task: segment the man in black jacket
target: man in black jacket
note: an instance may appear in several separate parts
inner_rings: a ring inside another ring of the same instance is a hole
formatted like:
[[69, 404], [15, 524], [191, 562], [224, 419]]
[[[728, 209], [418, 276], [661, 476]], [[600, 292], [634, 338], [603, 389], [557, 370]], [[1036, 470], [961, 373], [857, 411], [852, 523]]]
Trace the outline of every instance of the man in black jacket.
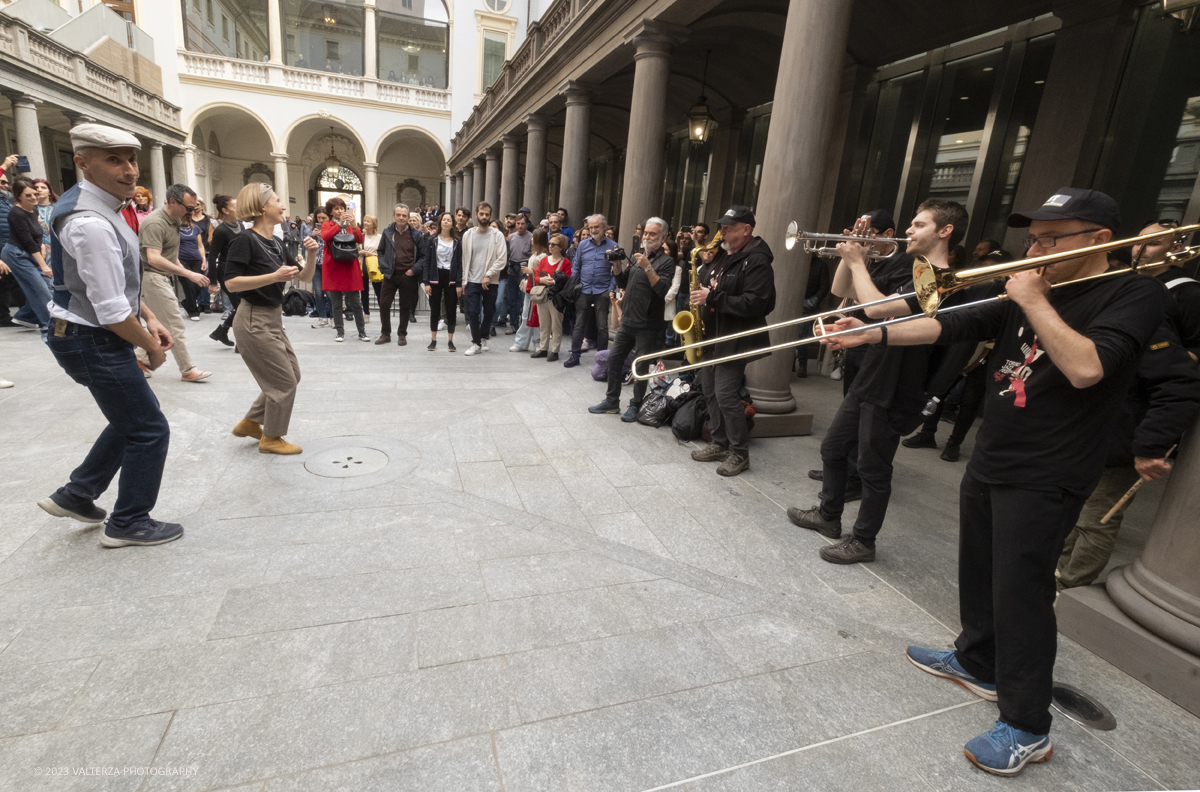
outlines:
[[[712, 338], [766, 327], [766, 317], [774, 309], [776, 296], [772, 263], [773, 255], [765, 241], [753, 235], [756, 222], [754, 214], [747, 206], [734, 205], [718, 220], [723, 232], [722, 252], [697, 272], [702, 287], [690, 293], [691, 304], [703, 306], [705, 336]], [[746, 365], [761, 356], [699, 368], [698, 379], [707, 403], [708, 421], [712, 442], [691, 455], [696, 462], [722, 462], [716, 471], [723, 476], [735, 476], [749, 468], [747, 420], [740, 396]], [[770, 346], [770, 335], [765, 329], [760, 333], [721, 342], [705, 348], [704, 354], [712, 359]]]
[[399, 297], [397, 328], [398, 346], [407, 345], [407, 330], [411, 313], [415, 307], [417, 299], [417, 289], [427, 264], [426, 259], [429, 254], [429, 238], [418, 228], [412, 227], [409, 221], [409, 209], [405, 204], [398, 204], [394, 210], [394, 221], [382, 233], [378, 249], [378, 262], [383, 278], [379, 300], [380, 304], [381, 334], [375, 343], [379, 345], [391, 343], [391, 309], [394, 298]]
[[[606, 398], [602, 402], [589, 408], [589, 412], [595, 414], [618, 414], [623, 375], [623, 364], [631, 351], [636, 350], [637, 356], [650, 354], [662, 348], [664, 337], [665, 297], [670, 288], [677, 264], [664, 247], [668, 227], [665, 221], [657, 217], [647, 220], [642, 240], [643, 250], [634, 254], [632, 262], [614, 261], [612, 267], [617, 287], [625, 290], [621, 305], [621, 325], [610, 347]], [[622, 416], [622, 421], [629, 423], [636, 421], [647, 387], [647, 380], [635, 381], [633, 397], [627, 410]], [[575, 287], [582, 289], [576, 281]]]
[[[1188, 276], [1182, 267], [1165, 264], [1141, 270], [1143, 274], [1155, 277], [1166, 286], [1172, 299], [1168, 303], [1167, 313], [1182, 344], [1195, 361], [1200, 354], [1200, 283]], [[1140, 261], [1152, 261], [1164, 259], [1168, 252], [1180, 252], [1184, 246], [1183, 236], [1175, 236], [1136, 246], [1132, 252], [1134, 257]], [[1156, 223], [1147, 224], [1139, 234], [1145, 234], [1163, 231], [1179, 227], [1173, 220], [1163, 220]]]

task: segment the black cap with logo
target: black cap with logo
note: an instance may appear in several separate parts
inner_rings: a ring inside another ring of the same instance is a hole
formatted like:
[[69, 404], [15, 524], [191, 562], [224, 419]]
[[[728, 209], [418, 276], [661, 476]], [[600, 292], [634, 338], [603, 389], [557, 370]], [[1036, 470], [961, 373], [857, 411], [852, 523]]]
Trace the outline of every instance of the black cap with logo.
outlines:
[[729, 209], [718, 219], [717, 223], [721, 225], [731, 225], [737, 223], [746, 223], [753, 227], [756, 223], [755, 215], [750, 208], [742, 205], [734, 205]]
[[1028, 227], [1034, 221], [1050, 221], [1074, 219], [1090, 222], [1115, 231], [1120, 224], [1120, 215], [1119, 208], [1115, 200], [1106, 194], [1095, 190], [1067, 187], [1062, 187], [1039, 208], [1030, 212], [1019, 212], [1011, 214], [1008, 219], [1008, 226], [1015, 228]]

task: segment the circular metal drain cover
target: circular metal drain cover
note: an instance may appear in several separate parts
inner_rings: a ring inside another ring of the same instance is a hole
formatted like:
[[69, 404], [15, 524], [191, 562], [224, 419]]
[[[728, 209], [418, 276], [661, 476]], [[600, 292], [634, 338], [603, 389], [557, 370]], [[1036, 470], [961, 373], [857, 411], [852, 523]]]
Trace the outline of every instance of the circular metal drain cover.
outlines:
[[350, 478], [372, 474], [384, 468], [389, 462], [388, 455], [377, 449], [359, 446], [342, 446], [318, 453], [305, 461], [304, 466], [308, 472], [327, 478]]
[[1102, 705], [1086, 694], [1071, 685], [1055, 681], [1052, 688], [1052, 702], [1054, 707], [1072, 720], [1095, 730], [1108, 731], [1116, 728], [1116, 717]]

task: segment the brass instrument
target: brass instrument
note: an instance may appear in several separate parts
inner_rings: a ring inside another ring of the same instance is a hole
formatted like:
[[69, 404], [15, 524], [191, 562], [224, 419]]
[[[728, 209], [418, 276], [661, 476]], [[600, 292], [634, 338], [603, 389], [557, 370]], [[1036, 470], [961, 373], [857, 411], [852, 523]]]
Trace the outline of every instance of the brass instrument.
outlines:
[[[703, 357], [702, 341], [705, 333], [701, 306], [693, 305], [689, 303], [688, 309], [677, 313], [672, 322], [673, 330], [684, 342], [688, 364], [698, 363]], [[711, 263], [722, 241], [722, 234], [720, 229], [709, 243], [692, 251], [689, 285], [689, 292], [701, 288], [698, 270], [701, 265]]]
[[[1200, 223], [1072, 250], [1009, 262], [952, 270], [935, 268], [925, 257], [918, 257], [914, 264], [914, 289], [923, 313], [903, 316], [864, 326], [776, 344], [763, 348], [730, 355], [703, 363], [691, 364], [671, 369], [672, 374], [792, 348], [830, 338], [938, 315], [941, 301], [944, 296], [970, 286], [1013, 275], [1019, 272], [1047, 267], [1065, 261], [1168, 237], [1184, 238], [1200, 229]], [[1177, 252], [1167, 252], [1163, 258], [1152, 261], [1134, 261], [1132, 265], [1053, 284], [1054, 288], [1136, 272], [1165, 264], [1178, 265], [1200, 257], [1200, 246], [1191, 246]], [[844, 314], [844, 308], [771, 324], [757, 328], [708, 340], [704, 344], [713, 344], [811, 321], [818, 322], [831, 316]], [[1004, 293], [998, 296], [941, 309], [943, 314], [1008, 299]], [[645, 355], [634, 359], [633, 377], [640, 380], [649, 379], [651, 374], [639, 374], [638, 364], [652, 359], [657, 355]], [[854, 306], [855, 310], [891, 302], [905, 298], [886, 297], [878, 300]], [[671, 351], [688, 351], [686, 345]]]
[[[907, 245], [909, 241], [906, 237], [891, 238], [849, 235], [825, 234], [799, 231], [796, 221], [792, 221], [789, 225], [785, 237], [785, 247], [791, 251], [799, 241], [802, 245], [803, 252], [825, 258], [840, 258], [835, 245], [846, 242], [856, 242], [867, 246], [866, 257], [871, 260], [879, 260], [891, 257], [897, 253], [902, 245]], [[877, 250], [873, 245], [884, 245], [884, 250]]]

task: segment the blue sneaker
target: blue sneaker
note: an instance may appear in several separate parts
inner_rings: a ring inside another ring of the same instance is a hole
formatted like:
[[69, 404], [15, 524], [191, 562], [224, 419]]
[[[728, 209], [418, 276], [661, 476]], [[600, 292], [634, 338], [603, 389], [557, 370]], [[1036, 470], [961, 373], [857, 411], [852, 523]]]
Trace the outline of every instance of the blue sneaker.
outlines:
[[955, 682], [986, 701], [997, 702], [996, 684], [983, 682], [970, 675], [957, 660], [953, 650], [937, 650], [921, 647], [909, 646], [906, 651], [906, 656], [912, 664], [929, 674]]
[[150, 546], [162, 544], [179, 539], [185, 531], [180, 524], [164, 523], [147, 517], [128, 526], [114, 526], [110, 521], [106, 526], [100, 538], [101, 545], [110, 548], [129, 546]]
[[1009, 777], [1018, 775], [1024, 768], [1026, 764], [1047, 762], [1052, 756], [1053, 749], [1049, 735], [1037, 735], [1017, 729], [998, 720], [991, 730], [970, 740], [964, 747], [965, 756], [977, 767], [992, 774]]

